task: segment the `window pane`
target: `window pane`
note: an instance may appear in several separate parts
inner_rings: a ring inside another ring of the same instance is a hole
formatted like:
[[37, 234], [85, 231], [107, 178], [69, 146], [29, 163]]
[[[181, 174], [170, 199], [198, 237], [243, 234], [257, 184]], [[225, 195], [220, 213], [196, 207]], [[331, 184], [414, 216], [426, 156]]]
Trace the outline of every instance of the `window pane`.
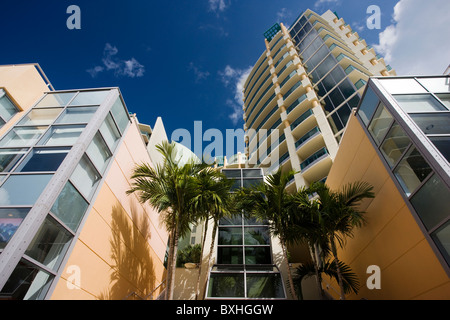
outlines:
[[247, 274], [247, 298], [285, 298], [281, 276], [279, 273], [275, 273], [273, 274]]
[[410, 114], [411, 117], [425, 134], [446, 134], [450, 133], [450, 113], [431, 113], [429, 114]]
[[258, 185], [263, 183], [263, 179], [245, 179], [244, 178], [243, 183], [244, 188], [250, 188], [250, 187]]
[[70, 149], [34, 149], [30, 155], [23, 161], [16, 171], [19, 172], [29, 172], [52, 171], [57, 171], [60, 165], [67, 155]]
[[242, 228], [238, 227], [232, 227], [228, 228], [220, 227], [219, 230], [218, 241], [218, 245], [242, 245]]
[[73, 97], [74, 97], [75, 93], [71, 92], [67, 93], [63, 93], [47, 94], [39, 103], [36, 107], [51, 107], [66, 106]]
[[20, 160], [24, 156], [28, 149], [1, 149], [0, 152], [0, 172], [9, 172]]
[[245, 264], [270, 264], [272, 263], [270, 246], [266, 246], [268, 247], [245, 247]]
[[50, 109], [34, 109], [29, 112], [19, 123], [19, 125], [48, 125], [53, 123], [62, 110], [62, 108], [52, 108]]
[[438, 230], [432, 235], [433, 239], [436, 241], [438, 246], [442, 252], [448, 264], [450, 264], [450, 221], [445, 224]]
[[450, 137], [430, 137], [431, 142], [436, 146], [441, 153], [447, 160], [449, 163], [450, 161]]
[[242, 247], [218, 247], [217, 262], [219, 264], [243, 264], [243, 251]]
[[53, 276], [22, 260], [16, 267], [0, 293], [0, 297], [4, 297], [8, 299], [19, 300], [43, 300], [50, 286]]
[[106, 90], [108, 91], [96, 91], [80, 92], [70, 104], [71, 106], [92, 105], [100, 105], [106, 98], [109, 94], [111, 90]]
[[447, 108], [448, 109], [450, 109], [450, 94], [436, 94], [436, 95], [439, 99]]
[[88, 123], [92, 117], [95, 112], [97, 111], [98, 107], [75, 107], [71, 108], [67, 108], [64, 112], [58, 119], [56, 123], [62, 124], [81, 123]]
[[24, 219], [27, 215], [30, 209], [26, 208], [12, 208], [10, 209], [0, 209], [0, 249], [4, 249], [7, 244], [11, 238], [17, 230]]
[[435, 93], [440, 92], [450, 92], [450, 78], [448, 77], [441, 77], [437, 78], [419, 78], [418, 80], [421, 84], [425, 86], [425, 88], [431, 92]]
[[2, 89], [0, 89], [0, 116], [4, 119], [2, 120], [7, 121], [11, 119], [18, 111], [18, 110], [8, 97], [6, 95], [5, 91]]
[[244, 229], [245, 245], [270, 245], [270, 236], [269, 231], [267, 227], [247, 227]]
[[104, 122], [100, 127], [100, 131], [102, 135], [109, 147], [111, 151], [114, 151], [116, 142], [120, 137], [120, 134], [110, 114], [109, 113]]
[[122, 103], [120, 96], [112, 107], [111, 111], [116, 122], [122, 134], [123, 134], [129, 122], [129, 118], [124, 106]]
[[380, 148], [386, 160], [392, 168], [396, 162], [397, 162], [410, 143], [410, 140], [402, 128], [396, 122], [392, 127]]
[[438, 176], [435, 175], [427, 181], [415, 195], [411, 198], [411, 202], [424, 224], [428, 230], [434, 227], [450, 215], [449, 209], [450, 207], [450, 191]]
[[243, 173], [243, 177], [253, 177], [257, 178], [262, 177], [262, 173], [260, 169], [246, 169], [242, 171]]
[[99, 133], [97, 133], [87, 150], [87, 153], [94, 164], [99, 171], [103, 173], [106, 168], [108, 161], [112, 155], [103, 139]]
[[25, 147], [33, 145], [41, 136], [48, 127], [14, 127], [0, 142], [0, 147]]
[[71, 146], [75, 144], [85, 127], [86, 126], [53, 126], [49, 131], [39, 143], [39, 145], [52, 146]]
[[242, 217], [240, 214], [230, 217], [226, 217], [221, 219], [220, 221], [220, 225], [242, 225]]
[[369, 131], [371, 132], [372, 136], [377, 143], [380, 144], [391, 124], [393, 120], [391, 115], [384, 105], [380, 103], [375, 114], [373, 119], [369, 127]]
[[392, 94], [419, 93], [424, 93], [427, 91], [414, 79], [408, 79], [396, 78], [394, 79], [378, 79], [384, 88], [386, 88], [389, 93]]
[[448, 110], [444, 106], [435, 99], [432, 95], [428, 94], [422, 94], [420, 95], [396, 95], [394, 96], [401, 108], [406, 112], [418, 112], [439, 111], [443, 111]]
[[54, 175], [48, 174], [44, 175], [13, 175], [9, 177], [0, 189], [0, 205], [4, 205], [8, 206], [13, 205], [28, 205], [32, 207], [52, 177]]
[[222, 170], [222, 173], [228, 178], [240, 178], [242, 174], [240, 169], [236, 169], [238, 170]]
[[64, 224], [72, 230], [76, 231], [88, 207], [88, 203], [86, 201], [73, 186], [70, 182], [67, 182], [54, 204], [51, 210], [51, 212], [57, 216]]
[[72, 235], [53, 219], [48, 216], [27, 249], [25, 254], [53, 270], [57, 270], [72, 239]]
[[413, 148], [409, 151], [408, 151], [403, 160], [399, 164], [395, 170], [394, 173], [407, 196], [409, 196], [419, 185], [432, 171], [432, 170], [426, 161], [421, 155], [416, 148]]
[[84, 156], [80, 161], [73, 173], [70, 179], [81, 193], [87, 198], [90, 198], [91, 193], [94, 187], [101, 177], [95, 169], [89, 160]]
[[244, 286], [244, 274], [222, 274], [216, 273], [210, 275], [210, 278], [208, 292], [208, 297], [220, 297], [224, 298], [245, 297]]

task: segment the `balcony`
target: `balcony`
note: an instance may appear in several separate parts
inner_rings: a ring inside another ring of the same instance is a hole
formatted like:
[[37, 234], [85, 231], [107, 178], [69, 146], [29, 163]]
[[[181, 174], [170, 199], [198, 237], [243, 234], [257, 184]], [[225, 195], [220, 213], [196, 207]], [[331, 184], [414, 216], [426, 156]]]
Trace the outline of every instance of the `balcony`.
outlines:
[[316, 152], [304, 161], [302, 162], [300, 166], [302, 171], [306, 171], [308, 169], [316, 163], [317, 163], [321, 160], [329, 156], [328, 150], [324, 147], [325, 148], [322, 148]]

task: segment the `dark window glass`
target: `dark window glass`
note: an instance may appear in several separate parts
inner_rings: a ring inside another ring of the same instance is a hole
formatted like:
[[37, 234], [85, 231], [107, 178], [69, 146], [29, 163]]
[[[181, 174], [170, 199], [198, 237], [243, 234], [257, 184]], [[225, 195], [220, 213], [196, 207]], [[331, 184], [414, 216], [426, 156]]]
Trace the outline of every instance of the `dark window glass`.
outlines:
[[436, 146], [441, 153], [447, 160], [449, 163], [450, 161], [450, 137], [430, 137], [431, 142]]
[[11, 208], [9, 209], [0, 209], [0, 249], [4, 248], [15, 233], [24, 219], [27, 215], [30, 209], [26, 208]]
[[271, 251], [269, 246], [265, 246], [263, 247], [245, 247], [245, 263], [248, 264], [270, 264], [272, 263], [271, 256]]
[[219, 264], [243, 264], [243, 252], [242, 247], [218, 247], [217, 262]]
[[277, 274], [247, 274], [247, 298], [285, 298], [284, 293], [282, 281], [280, 274], [276, 273]]
[[425, 134], [450, 134], [450, 113], [428, 113], [426, 114], [410, 114], [411, 117]]
[[224, 298], [245, 297], [244, 282], [244, 274], [223, 274], [215, 273], [210, 275], [210, 279], [209, 283], [208, 294], [209, 297], [222, 297]]
[[362, 100], [361, 105], [359, 110], [358, 113], [365, 125], [368, 125], [379, 102], [379, 100], [377, 96], [369, 86]]
[[18, 172], [31, 172], [52, 171], [56, 171], [69, 152], [69, 149], [35, 149], [24, 161], [17, 169]]

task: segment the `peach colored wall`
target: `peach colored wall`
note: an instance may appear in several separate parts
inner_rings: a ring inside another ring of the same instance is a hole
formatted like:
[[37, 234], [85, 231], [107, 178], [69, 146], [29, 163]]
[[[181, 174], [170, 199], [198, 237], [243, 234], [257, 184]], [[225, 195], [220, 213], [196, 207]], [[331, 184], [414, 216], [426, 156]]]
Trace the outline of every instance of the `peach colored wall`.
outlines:
[[[46, 92], [50, 90], [49, 89], [34, 65], [20, 65], [16, 66], [0, 66], [0, 88], [4, 88], [18, 108], [25, 111], [31, 108], [36, 101]], [[23, 114], [23, 112], [19, 112], [4, 126], [0, 130], [0, 135], [6, 132]]]
[[[133, 122], [127, 133], [107, 174], [92, 208], [61, 276], [52, 295], [52, 299], [56, 300], [65, 299], [104, 299], [121, 300], [134, 291], [143, 296], [149, 293], [164, 279], [165, 273], [163, 262], [168, 236], [164, 228], [159, 222], [159, 215], [147, 205], [140, 204], [135, 194], [127, 196], [126, 192], [130, 187], [130, 176], [135, 164], [143, 162], [151, 163], [136, 124]], [[75, 265], [81, 270], [81, 286], [76, 289], [70, 289], [67, 282], [73, 283], [69, 267]]]
[[[355, 231], [354, 238], [348, 240], [344, 250], [340, 250], [338, 254], [339, 258], [349, 265], [358, 276], [361, 286], [359, 294], [347, 297], [353, 299], [365, 298], [370, 299], [450, 299], [450, 279], [446, 273], [401, 195], [356, 117], [352, 116], [347, 128], [335, 161], [328, 177], [327, 183], [333, 190], [337, 190], [344, 184], [360, 180], [366, 181], [374, 186], [375, 198], [362, 202], [362, 209], [366, 211], [367, 225]], [[365, 284], [370, 275], [366, 273], [369, 265], [378, 265], [381, 269], [381, 290], [369, 290]], [[332, 289], [327, 292], [337, 297]], [[338, 288], [335, 282], [332, 286]]]

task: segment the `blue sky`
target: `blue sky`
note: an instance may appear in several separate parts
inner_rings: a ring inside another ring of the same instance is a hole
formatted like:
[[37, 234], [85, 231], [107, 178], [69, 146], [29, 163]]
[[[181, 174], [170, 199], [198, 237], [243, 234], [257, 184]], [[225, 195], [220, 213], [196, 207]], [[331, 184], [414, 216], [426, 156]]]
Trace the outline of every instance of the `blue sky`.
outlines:
[[[327, 8], [335, 11], [369, 43], [376, 45], [381, 52], [398, 58], [401, 54], [392, 50], [402, 37], [400, 26], [407, 21], [401, 14], [408, 10], [419, 14], [419, 0], [312, 0], [308, 1], [290, 0], [206, 0], [136, 1], [101, 0], [41, 1], [18, 0], [4, 2], [0, 11], [0, 26], [3, 31], [0, 64], [39, 63], [57, 90], [116, 86], [120, 87], [130, 112], [137, 113], [140, 122], [153, 126], [157, 116], [162, 116], [169, 138], [174, 129], [185, 128], [193, 133], [194, 121], [203, 121], [203, 129], [216, 128], [220, 130], [243, 128], [241, 113], [242, 105], [240, 101], [239, 84], [264, 50], [263, 32], [276, 22], [282, 22], [289, 26], [301, 12], [308, 8], [322, 14]], [[381, 10], [381, 29], [370, 30], [366, 28], [367, 10], [368, 5], [378, 5]], [[81, 8], [81, 30], [69, 30], [65, 25], [70, 15], [66, 13], [67, 7], [74, 4]], [[443, 10], [442, 6], [449, 6], [447, 0], [429, 0], [441, 4], [429, 14], [440, 14], [445, 25], [449, 25], [447, 15], [450, 10]], [[448, 28], [445, 35], [448, 40]]]

